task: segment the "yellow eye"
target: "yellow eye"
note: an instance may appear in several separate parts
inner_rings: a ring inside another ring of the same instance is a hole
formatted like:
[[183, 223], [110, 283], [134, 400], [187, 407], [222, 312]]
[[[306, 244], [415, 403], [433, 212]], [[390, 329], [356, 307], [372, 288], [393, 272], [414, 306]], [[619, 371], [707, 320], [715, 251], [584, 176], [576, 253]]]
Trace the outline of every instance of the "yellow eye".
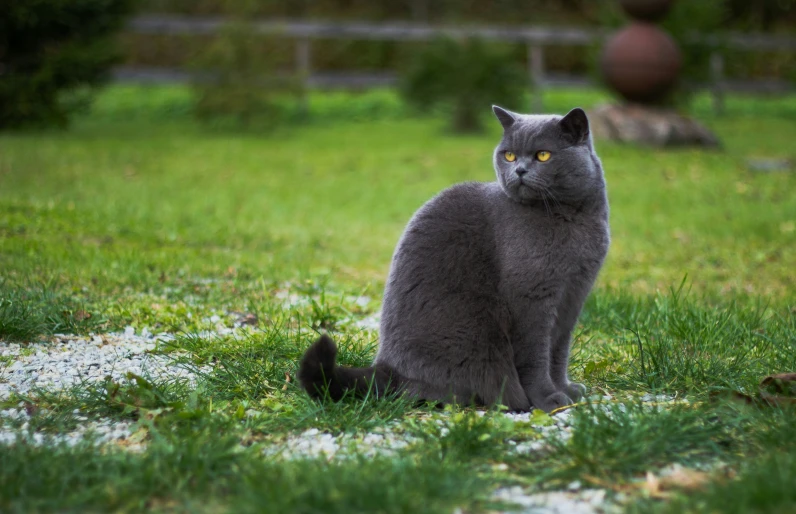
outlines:
[[536, 153], [536, 158], [541, 162], [545, 162], [549, 160], [552, 154], [548, 151], [540, 151]]
[[506, 151], [504, 154], [505, 159], [509, 162], [514, 162], [516, 159], [516, 155], [511, 152]]

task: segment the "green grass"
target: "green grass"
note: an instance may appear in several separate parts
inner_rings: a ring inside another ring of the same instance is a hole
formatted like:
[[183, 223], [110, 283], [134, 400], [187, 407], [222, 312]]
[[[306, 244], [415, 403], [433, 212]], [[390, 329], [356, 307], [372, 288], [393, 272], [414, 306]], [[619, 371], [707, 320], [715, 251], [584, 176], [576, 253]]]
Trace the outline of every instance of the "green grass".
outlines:
[[590, 404], [575, 412], [574, 428], [572, 438], [565, 442], [557, 440], [553, 443], [557, 450], [556, 455], [560, 460], [555, 478], [573, 480], [582, 476], [597, 477], [602, 480], [616, 480], [622, 477], [632, 477], [673, 462], [694, 465], [724, 452], [719, 443], [727, 440], [726, 425], [707, 415], [705, 409], [698, 409], [689, 404], [657, 405], [629, 401], [624, 403]]
[[738, 480], [727, 483], [718, 483], [712, 486], [706, 491], [686, 500], [680, 499], [656, 510], [666, 512], [719, 512], [731, 514], [735, 513], [792, 512], [796, 507], [796, 495], [792, 484], [796, 481], [796, 460], [791, 452], [783, 455], [772, 455], [743, 467]]
[[[494, 507], [488, 497], [497, 485], [519, 484], [534, 490], [562, 488], [573, 479], [602, 487], [607, 480], [629, 494], [628, 510], [785, 512], [793, 506], [793, 411], [756, 405], [738, 405], [721, 400], [729, 390], [755, 395], [760, 379], [773, 372], [796, 371], [796, 317], [794, 311], [796, 225], [796, 173], [750, 173], [745, 160], [752, 157], [795, 158], [796, 98], [759, 99], [729, 97], [725, 117], [712, 115], [707, 97], [696, 97], [692, 111], [716, 131], [724, 143], [722, 150], [654, 150], [597, 142], [609, 185], [613, 241], [609, 257], [577, 330], [570, 372], [591, 387], [594, 398], [573, 410], [573, 436], [566, 441], [552, 440], [550, 452], [517, 456], [507, 441], [534, 441], [544, 437], [523, 423], [513, 423], [496, 413], [480, 417], [465, 409], [438, 410], [397, 399], [346, 400], [337, 404], [312, 402], [294, 383], [298, 357], [322, 329], [333, 332], [344, 365], [366, 365], [375, 353], [379, 335], [354, 324], [376, 313], [394, 245], [412, 212], [435, 193], [456, 181], [493, 179], [489, 156], [500, 132], [496, 123], [482, 136], [457, 136], [447, 133], [444, 118], [416, 119], [391, 92], [312, 95], [312, 118], [268, 133], [197, 125], [190, 119], [190, 92], [179, 88], [112, 87], [69, 132], [0, 134], [0, 339], [35, 343], [54, 333], [104, 332], [129, 326], [177, 335], [157, 349], [199, 376], [196, 384], [134, 376], [129, 383], [81, 384], [62, 392], [36, 390], [3, 402], [6, 407], [22, 402], [34, 413], [28, 423], [0, 421], [1, 427], [56, 436], [82, 423], [78, 416], [129, 421], [148, 447], [140, 454], [113, 448], [0, 446], [0, 511], [14, 511], [451, 512], [456, 506], [474, 512]], [[412, 435], [418, 442], [390, 457], [288, 461], [261, 452], [310, 427], [334, 434], [390, 430]], [[646, 499], [633, 487], [646, 473], [675, 462], [694, 468], [720, 462], [739, 473], [735, 480], [717, 479], [699, 492], [677, 493], [669, 502]], [[549, 91], [544, 104], [556, 113], [607, 100], [597, 91]], [[242, 334], [206, 338], [202, 332], [231, 324], [248, 314], [257, 324]], [[643, 393], [675, 395], [680, 400], [649, 407], [637, 401]]]
[[796, 369], [796, 318], [788, 304], [778, 305], [770, 299], [738, 299], [717, 303], [696, 294], [677, 289], [668, 293], [642, 297], [619, 294], [597, 293], [590, 299], [581, 321], [583, 326], [573, 350], [571, 366], [588, 383], [614, 390], [664, 392], [674, 394], [704, 395], [717, 390], [755, 391], [761, 378], [771, 373]]
[[757, 458], [744, 458], [736, 465], [737, 477], [717, 479], [705, 488], [687, 495], [678, 493], [671, 501], [666, 503], [643, 501], [633, 506], [632, 512], [674, 512], [775, 513], [792, 512], [796, 504], [796, 493], [793, 487], [796, 470], [794, 455], [794, 438], [796, 434], [796, 421], [792, 408], [790, 411], [758, 412], [747, 412], [733, 416], [726, 413], [724, 418], [713, 418], [717, 421], [733, 424], [748, 452]]
[[24, 288], [0, 289], [0, 339], [15, 341], [28, 341], [40, 335], [58, 333], [81, 333], [101, 328], [105, 322], [96, 312], [92, 313], [81, 301], [62, 291], [57, 291], [52, 285], [32, 285]]
[[286, 463], [259, 457], [256, 449], [240, 450], [237, 439], [209, 424], [199, 429], [154, 433], [148, 450], [141, 455], [115, 451], [99, 454], [90, 446], [43, 448], [19, 445], [2, 450], [3, 471], [0, 477], [0, 504], [5, 512], [83, 511], [256, 512], [418, 512], [447, 512], [464, 503], [476, 505], [486, 487], [484, 478], [475, 474], [461, 462], [445, 462], [424, 454], [412, 458], [388, 459], [360, 459], [330, 464], [320, 460], [304, 460]]

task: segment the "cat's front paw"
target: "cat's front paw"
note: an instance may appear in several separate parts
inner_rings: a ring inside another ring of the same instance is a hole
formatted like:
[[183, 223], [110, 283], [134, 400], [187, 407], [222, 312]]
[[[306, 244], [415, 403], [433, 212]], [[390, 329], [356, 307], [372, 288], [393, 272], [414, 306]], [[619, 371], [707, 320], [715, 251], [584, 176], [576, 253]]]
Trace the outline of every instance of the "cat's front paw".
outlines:
[[555, 392], [546, 397], [542, 400], [538, 402], [534, 402], [533, 406], [548, 413], [558, 408], [573, 404], [573, 401], [564, 392]]
[[570, 382], [565, 389], [565, 392], [572, 400], [577, 401], [584, 397], [587, 391], [587, 387], [583, 384], [574, 382]]

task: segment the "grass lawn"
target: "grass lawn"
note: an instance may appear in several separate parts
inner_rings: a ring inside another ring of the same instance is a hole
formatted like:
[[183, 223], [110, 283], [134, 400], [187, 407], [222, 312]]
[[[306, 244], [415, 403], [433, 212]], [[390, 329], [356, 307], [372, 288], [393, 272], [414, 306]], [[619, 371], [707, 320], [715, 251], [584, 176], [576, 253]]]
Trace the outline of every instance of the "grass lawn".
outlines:
[[[570, 372], [591, 387], [591, 401], [572, 409], [572, 438], [548, 440], [550, 450], [522, 456], [511, 451], [509, 440], [534, 442], [545, 435], [495, 413], [480, 417], [468, 409], [439, 412], [384, 399], [326, 405], [313, 404], [290, 380], [302, 351], [322, 328], [334, 332], [344, 364], [365, 365], [373, 357], [379, 334], [365, 323], [376, 313], [394, 245], [413, 211], [440, 189], [465, 180], [492, 180], [491, 152], [500, 135], [497, 122], [482, 136], [457, 136], [446, 133], [444, 118], [412, 118], [391, 92], [313, 96], [313, 120], [267, 133], [195, 125], [190, 118], [188, 92], [178, 88], [111, 87], [68, 132], [0, 134], [0, 339], [22, 341], [31, 352], [52, 333], [107, 333], [129, 327], [177, 335], [160, 349], [197, 374], [197, 383], [161, 380], [117, 384], [123, 393], [110, 397], [108, 385], [85, 384], [60, 393], [42, 390], [4, 402], [36, 406], [26, 430], [54, 434], [74, 428], [82, 417], [130, 421], [147, 449], [137, 453], [89, 444], [0, 445], [0, 511], [379, 512], [474, 512], [496, 508], [490, 493], [498, 486], [519, 485], [531, 491], [564, 488], [573, 481], [606, 489], [616, 502], [632, 512], [788, 512], [796, 508], [796, 414], [792, 407], [740, 401], [735, 392], [757, 397], [759, 380], [771, 373], [796, 371], [796, 172], [750, 172], [748, 158], [796, 159], [796, 96], [772, 99], [729, 98], [725, 116], [713, 116], [707, 98], [696, 97], [692, 111], [720, 135], [722, 150], [654, 150], [597, 142], [609, 187], [613, 244], [577, 332]], [[357, 437], [388, 428], [422, 441], [389, 455], [289, 460], [268, 456], [266, 449], [310, 428]], [[598, 91], [549, 92], [544, 104], [554, 113], [606, 100]], [[677, 462], [700, 476], [659, 492], [645, 477]], [[208, 339], [201, 332], [230, 325], [243, 314], [256, 315], [257, 329]], [[678, 401], [641, 402], [650, 393]]]

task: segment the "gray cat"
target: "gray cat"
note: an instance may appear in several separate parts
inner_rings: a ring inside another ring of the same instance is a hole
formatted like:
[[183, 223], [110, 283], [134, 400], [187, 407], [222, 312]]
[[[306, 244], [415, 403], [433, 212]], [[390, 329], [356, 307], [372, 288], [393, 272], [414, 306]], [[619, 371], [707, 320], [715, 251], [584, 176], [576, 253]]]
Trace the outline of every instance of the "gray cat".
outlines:
[[395, 251], [384, 295], [379, 350], [371, 368], [346, 368], [335, 365], [336, 345], [325, 334], [307, 350], [299, 366], [298, 379], [310, 395], [338, 400], [351, 390], [354, 394], [404, 392], [420, 400], [491, 405], [501, 403], [516, 411], [527, 411], [533, 407], [548, 411], [571, 403], [584, 395], [586, 387], [569, 381], [567, 371], [571, 333], [609, 248], [608, 206], [603, 171], [592, 142], [586, 113], [578, 107], [564, 116], [521, 115], [492, 106], [505, 132], [492, 157], [498, 182], [458, 184], [442, 192], [421, 207], [409, 223]]

